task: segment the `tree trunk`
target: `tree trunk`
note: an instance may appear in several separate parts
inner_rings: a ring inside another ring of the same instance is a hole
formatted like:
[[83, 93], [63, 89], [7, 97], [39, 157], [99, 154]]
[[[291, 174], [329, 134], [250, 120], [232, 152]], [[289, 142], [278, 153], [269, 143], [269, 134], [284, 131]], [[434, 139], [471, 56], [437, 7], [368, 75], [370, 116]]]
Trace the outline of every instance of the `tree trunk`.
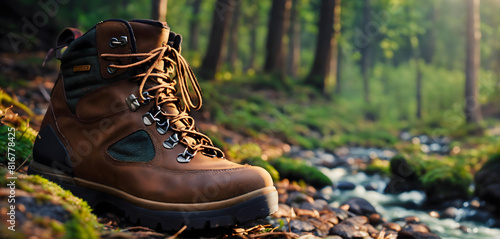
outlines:
[[315, 55], [314, 62], [309, 75], [306, 81], [308, 84], [323, 92], [325, 91], [326, 87], [326, 82], [328, 75], [330, 72], [330, 68], [332, 52], [332, 43], [334, 39], [334, 12], [335, 2], [331, 0], [321, 0], [320, 13], [318, 24], [318, 28], [319, 30], [318, 35]]
[[[369, 74], [370, 63], [371, 55], [371, 44], [370, 39], [361, 49], [361, 70], [363, 78], [363, 90], [364, 100], [366, 104], [370, 104], [371, 100], [370, 99]], [[363, 8], [363, 12], [362, 29], [366, 29], [364, 28], [369, 24], [370, 20], [370, 13], [371, 7], [370, 0], [364, 0]]]
[[[421, 42], [423, 43], [421, 47], [420, 46], [421, 55], [422, 59], [428, 64], [432, 63], [434, 56], [436, 45], [436, 29], [435, 27], [432, 27], [428, 28]], [[429, 13], [428, 18], [431, 19], [431, 26], [435, 26], [437, 21], [438, 10], [437, 3], [435, 2], [430, 2], [431, 8], [431, 9]]]
[[237, 60], [238, 48], [238, 28], [241, 9], [241, 4], [237, 4], [235, 7], [233, 14], [232, 19], [230, 30], [230, 36], [229, 40], [228, 53], [226, 59], [227, 64], [229, 65], [231, 70], [234, 71], [235, 69], [235, 61]]
[[479, 10], [480, 0], [465, 0], [466, 4], [466, 14], [467, 18], [466, 26], [467, 30], [466, 39], [466, 52], [465, 75], [465, 117], [467, 123], [479, 123], [482, 119], [478, 97], [478, 78], [480, 66], [480, 43], [481, 33], [479, 28], [480, 26], [480, 17]]
[[249, 61], [247, 66], [247, 70], [251, 69], [255, 69], [255, 62], [257, 51], [257, 37], [256, 39], [257, 33], [257, 29], [259, 22], [259, 4], [256, 4], [252, 6], [252, 12], [250, 18], [252, 18], [248, 21], [250, 21], [250, 52]]
[[189, 49], [194, 52], [198, 50], [199, 29], [199, 17], [198, 17], [200, 9], [201, 4], [201, 0], [194, 0], [192, 4], [192, 16], [190, 20], [190, 31], [188, 43]]
[[152, 19], [164, 22], [166, 22], [167, 8], [167, 0], [152, 0]]
[[292, 0], [292, 4], [290, 16], [289, 38], [289, 45], [287, 63], [287, 74], [294, 79], [297, 75], [300, 64], [300, 45], [301, 41], [300, 36], [300, 23], [299, 14], [300, 4], [300, 0]]
[[417, 104], [416, 115], [417, 119], [421, 119], [422, 117], [422, 75], [420, 63], [419, 49], [418, 48], [415, 50], [416, 54], [415, 58], [416, 70], [416, 98]]
[[215, 75], [221, 64], [224, 53], [224, 48], [221, 46], [225, 45], [225, 41], [228, 30], [229, 24], [232, 18], [233, 9], [235, 4], [234, 0], [217, 0], [215, 8], [213, 15], [212, 25], [206, 54], [203, 60], [201, 65], [200, 74], [203, 78], [210, 79], [214, 79]]
[[[339, 79], [338, 74], [338, 40], [340, 36], [341, 28], [341, 0], [335, 0], [334, 13], [334, 21], [333, 25], [334, 29], [334, 34], [332, 40], [331, 48], [332, 54], [331, 52], [330, 67], [330, 71], [327, 83], [325, 86], [325, 90], [330, 91], [329, 89], [332, 85], [337, 84]], [[326, 91], [323, 93], [327, 93]]]
[[270, 18], [268, 26], [268, 33], [266, 47], [266, 57], [264, 67], [264, 71], [269, 73], [274, 72], [284, 76], [285, 72], [284, 55], [284, 48], [283, 50], [285, 32], [288, 27], [289, 17], [291, 4], [291, 0], [273, 0], [272, 6], [270, 12]]

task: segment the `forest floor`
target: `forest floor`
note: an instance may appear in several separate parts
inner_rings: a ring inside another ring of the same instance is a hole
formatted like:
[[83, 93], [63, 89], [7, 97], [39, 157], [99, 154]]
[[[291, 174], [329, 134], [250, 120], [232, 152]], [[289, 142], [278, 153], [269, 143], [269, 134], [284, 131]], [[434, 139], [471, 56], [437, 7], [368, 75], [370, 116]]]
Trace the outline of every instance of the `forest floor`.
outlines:
[[[126, 219], [120, 211], [108, 205], [91, 211], [86, 203], [41, 178], [26, 175], [26, 166], [31, 157], [32, 144], [50, 99], [50, 93], [57, 75], [57, 64], [53, 61], [43, 68], [39, 66], [45, 53], [20, 55], [0, 55], [0, 114], [2, 122], [16, 129], [17, 206], [18, 230], [14, 233], [4, 226], [9, 208], [8, 171], [0, 169], [2, 186], [0, 190], [1, 222], [0, 234], [20, 238], [33, 235], [37, 238], [153, 238], [198, 237], [237, 238], [275, 237], [292, 238], [309, 235], [336, 238], [439, 238], [427, 223], [412, 215], [397, 219], [389, 219], [366, 200], [358, 198], [332, 203], [332, 190], [341, 193], [358, 188], [345, 181], [334, 181], [327, 172], [341, 168], [351, 175], [362, 171], [388, 178], [394, 175], [389, 164], [395, 154], [403, 154], [411, 165], [419, 171], [417, 189], [424, 190], [451, 182], [459, 192], [466, 186], [465, 195], [448, 195], [447, 203], [450, 197], [461, 197], [476, 208], [484, 207], [484, 203], [468, 191], [474, 175], [493, 154], [500, 153], [500, 109], [494, 105], [484, 107], [487, 120], [483, 132], [478, 133], [476, 128], [467, 127], [446, 131], [446, 135], [435, 135], [436, 128], [428, 125], [396, 122], [373, 122], [360, 119], [361, 110], [335, 106], [330, 100], [315, 96], [314, 90], [298, 86], [280, 85], [266, 79], [232, 82], [202, 82], [205, 104], [202, 112], [194, 112], [198, 127], [212, 138], [215, 144], [225, 150], [229, 158], [237, 162], [248, 163], [265, 167], [275, 178], [280, 197], [279, 211], [265, 219], [236, 227], [201, 231], [164, 232], [135, 225]], [[447, 207], [440, 205], [429, 211], [435, 218], [445, 217]], [[473, 229], [460, 224], [454, 233], [468, 233]], [[2, 148], [6, 148], [7, 138], [1, 138]], [[365, 184], [366, 194], [371, 193], [367, 186], [378, 186]], [[1, 163], [7, 167], [7, 160]]]

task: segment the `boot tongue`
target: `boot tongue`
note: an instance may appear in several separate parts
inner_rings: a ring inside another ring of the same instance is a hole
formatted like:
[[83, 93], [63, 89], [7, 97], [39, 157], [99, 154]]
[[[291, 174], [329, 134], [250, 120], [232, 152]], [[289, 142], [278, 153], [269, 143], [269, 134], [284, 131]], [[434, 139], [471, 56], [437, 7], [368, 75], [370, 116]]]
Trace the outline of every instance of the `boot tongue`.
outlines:
[[147, 53], [154, 49], [167, 45], [169, 36], [170, 30], [166, 23], [161, 22], [157, 21], [145, 20], [130, 20], [130, 24], [134, 33], [136, 45], [137, 53]]

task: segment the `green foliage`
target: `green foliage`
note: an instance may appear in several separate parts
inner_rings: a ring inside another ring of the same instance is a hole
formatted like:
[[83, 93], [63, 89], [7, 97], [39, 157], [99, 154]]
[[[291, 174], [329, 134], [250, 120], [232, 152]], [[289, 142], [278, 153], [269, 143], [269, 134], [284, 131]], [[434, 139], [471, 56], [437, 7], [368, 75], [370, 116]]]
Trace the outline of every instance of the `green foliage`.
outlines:
[[389, 161], [385, 160], [378, 159], [374, 159], [367, 167], [364, 171], [368, 174], [378, 174], [384, 176], [390, 176], [391, 174]]
[[315, 167], [310, 165], [306, 161], [299, 159], [294, 159], [283, 157], [271, 160], [270, 163], [279, 173], [282, 178], [286, 178], [297, 181], [302, 180], [306, 183], [315, 187], [320, 188], [327, 186], [331, 186], [332, 184], [331, 180], [325, 175]]
[[260, 157], [249, 157], [251, 158], [246, 158], [246, 159], [242, 161], [242, 163], [251, 164], [249, 165], [258, 166], [264, 168], [265, 170], [269, 172], [269, 173], [273, 179], [274, 182], [278, 182], [280, 178], [278, 171], [267, 161], [265, 161]]
[[259, 159], [262, 155], [262, 151], [259, 145], [253, 143], [249, 143], [247, 144], [239, 145], [237, 144], [229, 146], [227, 153], [228, 158], [229, 158], [233, 161], [240, 163], [242, 160], [246, 159], [259, 157]]

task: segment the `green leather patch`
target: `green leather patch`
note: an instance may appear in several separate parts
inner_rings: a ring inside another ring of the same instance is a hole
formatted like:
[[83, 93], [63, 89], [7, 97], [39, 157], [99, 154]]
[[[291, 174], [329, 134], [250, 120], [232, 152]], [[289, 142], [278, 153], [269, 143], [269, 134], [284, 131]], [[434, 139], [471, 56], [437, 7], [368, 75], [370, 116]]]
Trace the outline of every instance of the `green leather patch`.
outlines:
[[108, 154], [112, 156], [115, 160], [130, 162], [147, 162], [153, 160], [155, 154], [155, 150], [152, 142], [150, 137], [144, 130], [140, 130], [133, 133], [119, 141], [115, 143], [108, 148]]

